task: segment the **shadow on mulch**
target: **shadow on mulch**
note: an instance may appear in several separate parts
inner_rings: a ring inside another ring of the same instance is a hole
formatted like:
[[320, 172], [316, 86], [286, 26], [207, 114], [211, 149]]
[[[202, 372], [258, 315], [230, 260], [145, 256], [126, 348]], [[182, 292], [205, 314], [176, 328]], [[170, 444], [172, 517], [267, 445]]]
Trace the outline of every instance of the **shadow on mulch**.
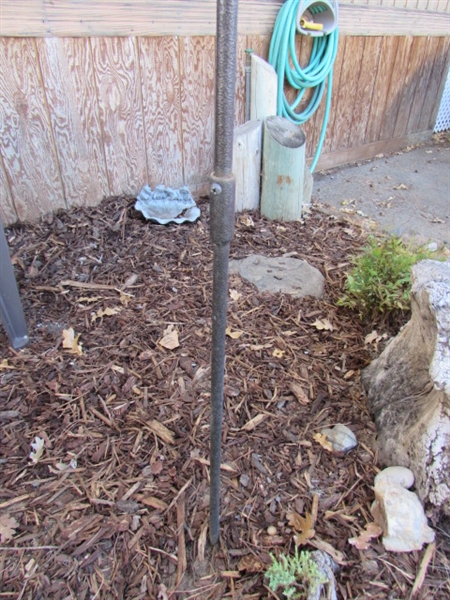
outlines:
[[[5, 334], [0, 331], [0, 465], [0, 598], [53, 599], [279, 598], [270, 592], [263, 577], [273, 554], [293, 552], [294, 541], [286, 514], [294, 510], [301, 515], [317, 511], [315, 534], [304, 548], [326, 548], [341, 564], [337, 579], [339, 598], [383, 599], [408, 598], [425, 553], [387, 554], [378, 539], [361, 552], [347, 542], [371, 522], [372, 483], [378, 468], [374, 428], [360, 384], [359, 372], [379, 350], [365, 344], [364, 337], [380, 324], [361, 324], [353, 313], [335, 307], [351, 257], [364, 243], [364, 234], [354, 225], [314, 211], [304, 223], [272, 223], [255, 213], [238, 215], [231, 256], [238, 259], [253, 253], [275, 256], [286, 254], [307, 260], [327, 278], [324, 298], [295, 299], [285, 295], [262, 294], [236, 276], [230, 278], [223, 444], [223, 468], [220, 546], [211, 550], [207, 540], [209, 495], [208, 476], [212, 252], [207, 224], [208, 200], [200, 200], [203, 218], [193, 225], [159, 226], [142, 221], [127, 198], [110, 198], [97, 208], [73, 209], [31, 226], [17, 225], [7, 231], [32, 343], [19, 353], [9, 349]], [[417, 598], [449, 598], [449, 535], [437, 528], [437, 549]], [[357, 448], [344, 456], [332, 455], [313, 439], [318, 431], [339, 422], [349, 425], [359, 439]], [[38, 436], [43, 442], [43, 456], [28, 457]]]

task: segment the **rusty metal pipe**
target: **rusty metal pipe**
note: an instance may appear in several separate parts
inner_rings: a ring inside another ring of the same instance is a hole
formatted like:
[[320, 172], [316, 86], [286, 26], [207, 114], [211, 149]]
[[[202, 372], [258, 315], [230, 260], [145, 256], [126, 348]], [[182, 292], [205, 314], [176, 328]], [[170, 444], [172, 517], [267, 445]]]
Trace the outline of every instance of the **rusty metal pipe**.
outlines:
[[225, 369], [225, 338], [228, 286], [228, 267], [230, 243], [234, 234], [235, 181], [232, 172], [234, 116], [237, 28], [238, 0], [217, 0], [216, 69], [214, 172], [211, 177], [210, 200], [210, 237], [214, 248], [213, 265], [212, 333], [211, 378], [210, 474], [210, 540], [213, 545], [218, 542], [219, 534], [220, 488], [220, 475], [224, 377]]

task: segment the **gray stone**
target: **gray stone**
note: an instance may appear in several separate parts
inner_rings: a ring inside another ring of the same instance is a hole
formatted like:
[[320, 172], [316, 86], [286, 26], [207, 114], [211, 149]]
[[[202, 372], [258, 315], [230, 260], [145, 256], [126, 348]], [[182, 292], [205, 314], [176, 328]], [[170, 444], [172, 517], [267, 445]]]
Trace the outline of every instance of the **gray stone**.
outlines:
[[244, 279], [255, 285], [259, 291], [266, 291], [274, 293], [288, 293], [295, 297], [304, 297], [309, 296], [322, 297], [324, 289], [324, 277], [320, 272], [305, 261], [289, 257], [267, 257], [260, 255], [252, 255], [240, 260], [231, 260], [229, 266], [230, 273], [237, 273]]
[[391, 467], [379, 473], [375, 479], [375, 500], [372, 506], [371, 511], [375, 521], [383, 530], [382, 542], [386, 550], [396, 552], [407, 552], [421, 549], [424, 544], [433, 542], [435, 538], [435, 533], [428, 525], [421, 502], [415, 493], [408, 490], [402, 485], [394, 482], [396, 478], [407, 484], [411, 483], [411, 477], [412, 473], [399, 467]]
[[378, 431], [379, 457], [385, 465], [398, 465], [409, 467], [414, 472], [416, 491], [421, 501], [427, 504], [427, 511], [437, 517], [442, 513], [450, 515], [450, 381], [450, 263], [427, 260], [416, 264], [412, 270], [412, 306], [411, 319], [385, 349], [381, 355], [362, 372], [362, 380], [367, 392], [371, 411], [374, 416]]
[[392, 484], [396, 484], [406, 489], [408, 489], [412, 487], [414, 483], [414, 476], [413, 472], [409, 469], [405, 467], [397, 466], [393, 466], [386, 468], [376, 475], [374, 480], [375, 486], [379, 486], [385, 483]]
[[321, 433], [327, 437], [327, 439], [332, 445], [334, 452], [347, 452], [357, 446], [357, 440], [355, 434], [346, 426], [342, 424], [338, 424], [331, 428], [325, 428], [321, 430]]

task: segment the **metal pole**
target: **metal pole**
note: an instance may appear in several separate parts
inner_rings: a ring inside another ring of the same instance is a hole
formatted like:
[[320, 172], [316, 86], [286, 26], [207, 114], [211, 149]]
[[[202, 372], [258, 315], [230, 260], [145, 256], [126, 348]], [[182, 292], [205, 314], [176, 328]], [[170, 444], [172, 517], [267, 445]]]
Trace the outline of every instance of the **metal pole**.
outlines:
[[225, 338], [227, 305], [229, 248], [234, 232], [235, 183], [232, 171], [236, 58], [237, 26], [238, 0], [217, 0], [216, 70], [215, 125], [215, 146], [214, 169], [211, 179], [210, 198], [210, 237], [214, 248], [213, 267], [211, 389], [210, 469], [210, 540], [213, 545], [218, 542], [219, 532], [221, 440], [222, 433], [223, 395], [225, 363]]

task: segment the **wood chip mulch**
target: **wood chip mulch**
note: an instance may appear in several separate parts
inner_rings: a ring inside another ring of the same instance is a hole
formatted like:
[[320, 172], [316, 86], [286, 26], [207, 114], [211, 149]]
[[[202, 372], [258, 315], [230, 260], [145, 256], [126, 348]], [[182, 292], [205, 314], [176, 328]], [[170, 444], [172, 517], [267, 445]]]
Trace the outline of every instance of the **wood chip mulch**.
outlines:
[[[220, 544], [214, 548], [209, 547], [209, 426], [212, 248], [209, 240], [207, 199], [198, 200], [203, 215], [196, 224], [160, 226], [142, 221], [129, 198], [110, 198], [95, 208], [75, 208], [32, 225], [17, 225], [6, 230], [31, 336], [31, 345], [15, 353], [0, 330], [0, 599], [248, 599], [283, 597], [269, 591], [264, 574], [271, 562], [270, 554], [293, 553], [294, 541], [287, 514], [293, 512], [313, 519], [315, 533], [302, 548], [326, 550], [338, 562], [337, 597], [345, 599], [450, 598], [450, 535], [443, 525], [435, 524], [437, 540], [435, 552], [386, 553], [379, 539], [372, 540], [368, 550], [358, 550], [347, 542], [372, 522], [373, 480], [378, 470], [375, 430], [360, 383], [359, 372], [382, 348], [365, 343], [365, 336], [381, 323], [361, 323], [355, 314], [337, 307], [350, 257], [364, 245], [365, 234], [354, 225], [314, 210], [304, 223], [273, 223], [255, 213], [238, 214], [231, 258], [242, 258], [251, 253], [304, 258], [324, 274], [327, 288], [322, 299], [294, 299], [288, 295], [261, 293], [237, 276], [230, 277], [223, 441], [223, 466]], [[344, 456], [331, 453], [313, 438], [322, 428], [338, 423], [347, 424], [357, 436], [359, 446]]]

